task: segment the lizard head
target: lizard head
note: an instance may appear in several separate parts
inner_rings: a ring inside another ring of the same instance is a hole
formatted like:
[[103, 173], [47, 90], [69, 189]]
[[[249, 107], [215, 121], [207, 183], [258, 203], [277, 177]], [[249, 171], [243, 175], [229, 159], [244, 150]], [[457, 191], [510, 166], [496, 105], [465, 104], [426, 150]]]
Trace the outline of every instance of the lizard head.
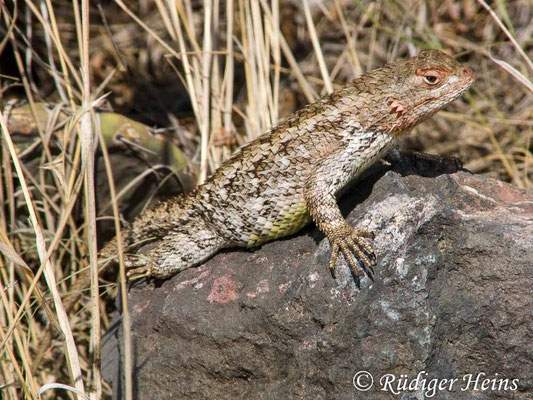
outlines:
[[[415, 125], [428, 118], [458, 97], [471, 86], [475, 79], [475, 73], [469, 68], [462, 65], [449, 55], [437, 50], [421, 51], [418, 56], [386, 65], [381, 72], [383, 78], [390, 81], [388, 93], [382, 92], [386, 117], [377, 122], [378, 127], [393, 134], [398, 135], [406, 132]], [[387, 78], [386, 71], [390, 74]]]

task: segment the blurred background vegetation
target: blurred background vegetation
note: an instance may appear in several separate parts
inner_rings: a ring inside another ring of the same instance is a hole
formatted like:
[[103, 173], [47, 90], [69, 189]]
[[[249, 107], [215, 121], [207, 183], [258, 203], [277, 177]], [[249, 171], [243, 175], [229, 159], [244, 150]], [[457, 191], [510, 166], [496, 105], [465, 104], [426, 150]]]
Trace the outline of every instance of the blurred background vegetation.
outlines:
[[394, 1], [322, 0], [105, 0], [99, 1], [23, 0], [0, 2], [0, 93], [2, 136], [0, 156], [0, 295], [0, 398], [36, 398], [44, 383], [44, 398], [75, 398], [67, 389], [54, 389], [54, 383], [62, 383], [81, 392], [106, 397], [110, 392], [98, 374], [99, 334], [108, 326], [116, 294], [115, 275], [77, 294], [71, 291], [88, 265], [96, 266], [96, 246], [114, 235], [117, 223], [129, 221], [151, 203], [188, 190], [207, 176], [239, 146], [261, 134], [304, 105], [364, 73], [394, 59], [413, 56], [423, 49], [436, 48], [447, 52], [476, 71], [478, 79], [468, 94], [420, 126], [403, 142], [403, 147], [436, 154], [459, 156], [469, 170], [525, 188], [532, 188], [533, 74], [533, 3], [529, 0]]

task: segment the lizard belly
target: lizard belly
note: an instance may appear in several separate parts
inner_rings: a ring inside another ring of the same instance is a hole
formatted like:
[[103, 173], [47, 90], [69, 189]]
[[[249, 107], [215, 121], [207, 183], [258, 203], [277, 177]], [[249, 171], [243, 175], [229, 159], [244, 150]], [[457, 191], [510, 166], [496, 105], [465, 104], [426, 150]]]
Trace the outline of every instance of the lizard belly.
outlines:
[[290, 235], [298, 231], [312, 220], [308, 212], [306, 204], [303, 198], [299, 201], [289, 203], [285, 206], [274, 216], [260, 217], [257, 221], [257, 229], [250, 233], [249, 238], [245, 247], [254, 247], [278, 238]]
[[[197, 206], [201, 204], [201, 213], [204, 217], [219, 234], [227, 240], [228, 246], [253, 247], [269, 241], [295, 233], [311, 221], [303, 195], [303, 181], [307, 174], [302, 171], [293, 171], [287, 176], [269, 174], [269, 179], [264, 178], [259, 174], [256, 180], [249, 184], [237, 184], [235, 181], [228, 185], [221, 185], [209, 192], [201, 191], [197, 197], [203, 201], [195, 201]], [[243, 177], [236, 182], [245, 182]]]

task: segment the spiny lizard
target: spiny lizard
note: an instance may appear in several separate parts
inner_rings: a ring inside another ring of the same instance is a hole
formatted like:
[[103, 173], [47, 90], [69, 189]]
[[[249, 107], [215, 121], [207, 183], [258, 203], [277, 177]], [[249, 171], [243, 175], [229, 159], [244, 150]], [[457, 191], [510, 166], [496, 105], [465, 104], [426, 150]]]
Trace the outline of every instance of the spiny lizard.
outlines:
[[[139, 216], [123, 234], [123, 246], [129, 254], [125, 258], [130, 278], [149, 276], [163, 278], [200, 264], [223, 248], [238, 247], [253, 247], [294, 233], [313, 220], [328, 239], [332, 248], [329, 266], [333, 273], [339, 250], [344, 255], [355, 277], [359, 276], [357, 256], [367, 270], [375, 261], [375, 254], [368, 239], [374, 236], [369, 230], [350, 227], [342, 216], [336, 201], [339, 192], [371, 165], [387, 154], [412, 127], [426, 119], [457, 98], [470, 87], [475, 78], [472, 70], [441, 51], [428, 50], [415, 57], [391, 63], [370, 72], [302, 109], [270, 131], [240, 149], [229, 159], [204, 183], [191, 193], [162, 203]], [[101, 257], [115, 259], [117, 254], [117, 239], [108, 243], [101, 252]]]

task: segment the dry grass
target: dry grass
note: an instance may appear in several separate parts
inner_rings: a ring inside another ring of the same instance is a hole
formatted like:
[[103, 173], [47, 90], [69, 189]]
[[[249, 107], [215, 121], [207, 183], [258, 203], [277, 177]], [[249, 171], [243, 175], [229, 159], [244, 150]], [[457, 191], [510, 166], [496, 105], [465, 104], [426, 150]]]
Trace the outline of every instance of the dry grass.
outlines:
[[[104, 142], [95, 122], [95, 109], [113, 109], [152, 125], [172, 128], [166, 134], [188, 154], [200, 182], [239, 145], [251, 140], [296, 109], [362, 73], [395, 58], [410, 56], [425, 48], [440, 48], [458, 56], [477, 71], [479, 79], [468, 95], [418, 128], [405, 145], [418, 150], [462, 157], [468, 169], [531, 189], [533, 112], [532, 56], [533, 8], [528, 0], [499, 0], [490, 7], [482, 0], [427, 2], [420, 1], [274, 0], [206, 0], [202, 2], [187, 0], [113, 0], [98, 8], [86, 0], [80, 2], [25, 0], [11, 5], [1, 2], [1, 100], [0, 251], [0, 397], [5, 398], [42, 398], [108, 397], [110, 390], [99, 376], [100, 334], [108, 327], [117, 285], [97, 283], [97, 215], [94, 169], [96, 141]], [[37, 129], [33, 136], [10, 130], [8, 122], [14, 100], [29, 102]], [[92, 282], [83, 302], [69, 303], [69, 291], [81, 270], [91, 269]], [[117, 204], [109, 153], [102, 151], [105, 162], [116, 230], [124, 203]], [[47, 102], [53, 110], [46, 124], [37, 116], [36, 102]], [[126, 359], [126, 381], [131, 399], [131, 360]], [[124, 267], [119, 277], [125, 294]], [[129, 324], [127, 313], [122, 322]]]

